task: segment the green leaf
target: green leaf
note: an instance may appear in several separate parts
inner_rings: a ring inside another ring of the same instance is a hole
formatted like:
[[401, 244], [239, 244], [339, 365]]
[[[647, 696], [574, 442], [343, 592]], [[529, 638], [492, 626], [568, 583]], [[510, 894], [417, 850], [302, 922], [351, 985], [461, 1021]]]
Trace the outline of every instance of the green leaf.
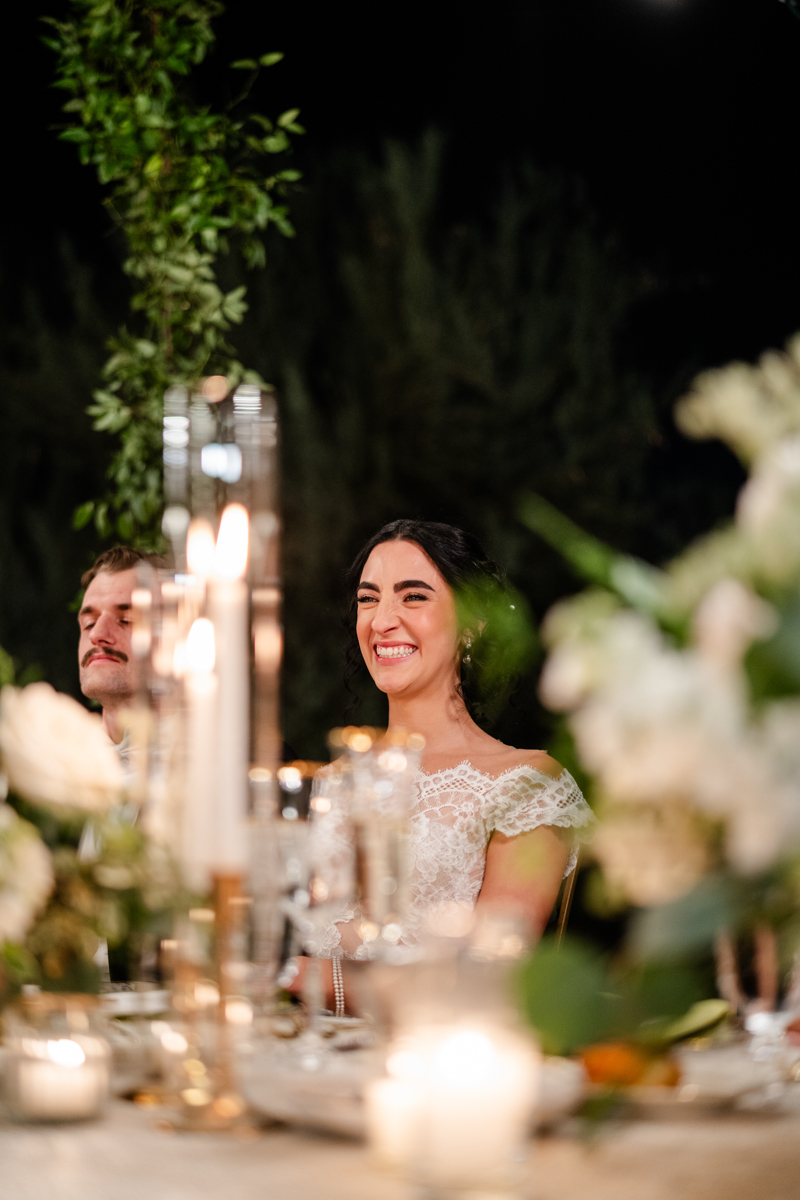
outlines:
[[16, 672], [13, 658], [0, 646], [0, 688], [14, 685]]
[[40, 973], [38, 965], [34, 957], [22, 946], [16, 943], [5, 942], [0, 953], [0, 960], [4, 969], [17, 985], [40, 980]]
[[31, 683], [43, 680], [45, 674], [43, 669], [40, 664], [33, 663], [25, 667], [19, 675], [17, 683], [19, 687], [24, 687]]
[[726, 1001], [712, 998], [697, 1002], [681, 1017], [667, 1024], [663, 1032], [663, 1040], [675, 1042], [690, 1037], [696, 1037], [701, 1033], [712, 1028], [731, 1015], [731, 1009]]
[[723, 929], [735, 928], [740, 914], [740, 899], [731, 881], [719, 874], [704, 879], [687, 895], [673, 902], [656, 907], [639, 910], [632, 920], [629, 930], [629, 949], [633, 959], [640, 962], [657, 961], [675, 961], [710, 950], [718, 933]]
[[652, 615], [670, 620], [666, 610], [664, 573], [633, 556], [621, 554], [583, 530], [541, 496], [530, 494], [521, 499], [518, 508], [518, 515], [521, 522], [559, 552], [582, 578], [615, 592], [633, 607]]
[[90, 500], [85, 502], [73, 511], [72, 525], [75, 530], [79, 530], [85, 527], [91, 519], [95, 508], [95, 500]]
[[276, 64], [284, 58], [284, 54], [281, 52], [272, 52], [261, 56], [259, 60], [260, 64], [265, 67], [269, 67]]
[[135, 522], [130, 512], [123, 512], [119, 517], [117, 521], [117, 530], [121, 538], [127, 543], [133, 540], [135, 529]]
[[800, 600], [791, 597], [780, 609], [778, 629], [767, 641], [755, 641], [749, 649], [745, 658], [745, 666], [753, 700], [758, 704], [774, 699], [796, 695], [800, 689]]
[[537, 1031], [545, 1052], [551, 1054], [566, 1054], [608, 1036], [613, 1026], [611, 991], [605, 964], [596, 951], [575, 940], [566, 940], [560, 947], [550, 938], [543, 940], [519, 972], [516, 989], [523, 1013]]
[[289, 145], [288, 139], [284, 131], [280, 130], [279, 132], [264, 139], [263, 144], [264, 150], [269, 153], [280, 153], [287, 149]]
[[284, 127], [290, 126], [294, 123], [300, 112], [300, 109], [295, 108], [286, 111], [277, 118], [277, 122], [279, 126]]
[[230, 64], [231, 69], [244, 70], [256, 70], [258, 67], [258, 63], [252, 59], [242, 59]]

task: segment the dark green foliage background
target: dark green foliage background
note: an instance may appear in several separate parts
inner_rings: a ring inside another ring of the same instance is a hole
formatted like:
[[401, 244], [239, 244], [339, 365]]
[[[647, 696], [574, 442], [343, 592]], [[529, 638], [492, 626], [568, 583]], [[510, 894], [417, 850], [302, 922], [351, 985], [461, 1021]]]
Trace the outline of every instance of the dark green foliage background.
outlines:
[[[658, 413], [643, 381], [619, 364], [618, 337], [630, 310], [645, 292], [643, 280], [625, 266], [613, 243], [598, 230], [577, 188], [526, 163], [508, 174], [484, 223], [457, 221], [447, 215], [444, 144], [434, 132], [415, 145], [389, 143], [379, 159], [344, 151], [321, 163], [291, 206], [298, 237], [290, 246], [273, 243], [266, 272], [249, 279], [250, 311], [240, 332], [240, 353], [280, 390], [282, 419], [287, 652], [284, 685], [287, 740], [305, 755], [320, 755], [325, 727], [341, 721], [346, 701], [341, 682], [341, 575], [362, 541], [383, 522], [403, 515], [451, 521], [474, 531], [507, 570], [539, 616], [576, 583], [560, 558], [516, 520], [517, 499], [522, 490], [540, 490], [579, 522], [622, 549], [640, 547], [655, 515], [647, 465], [658, 434]], [[496, 732], [520, 746], [542, 745], [550, 738], [550, 723], [536, 703], [534, 676], [528, 677]], [[368, 685], [358, 719], [383, 720], [382, 703]]]
[[[699, 509], [692, 494], [676, 503], [652, 477], [664, 420], [642, 380], [625, 367], [619, 336], [646, 294], [645, 284], [594, 220], [577, 187], [525, 163], [509, 172], [483, 222], [458, 220], [447, 205], [447, 145], [433, 132], [416, 144], [390, 143], [379, 156], [344, 150], [310, 164], [305, 185], [291, 200], [296, 239], [269, 235], [267, 268], [253, 273], [231, 256], [218, 265], [224, 290], [247, 284], [250, 308], [236, 336], [238, 356], [278, 388], [282, 427], [286, 656], [284, 683], [285, 735], [298, 755], [324, 756], [326, 730], [344, 719], [347, 700], [342, 683], [341, 573], [363, 539], [386, 520], [408, 515], [455, 521], [477, 533], [541, 616], [555, 599], [579, 585], [557, 554], [524, 528], [515, 516], [520, 491], [537, 490], [614, 547], [663, 559], [726, 509], [731, 497], [722, 489]], [[22, 664], [39, 663], [55, 686], [76, 693], [74, 617], [67, 611], [81, 572], [102, 544], [94, 531], [69, 529], [74, 505], [101, 492], [115, 439], [92, 431], [84, 411], [103, 360], [103, 341], [125, 315], [125, 292], [99, 299], [90, 275], [64, 248], [52, 267], [62, 281], [58, 318], [40, 313], [31, 293], [2, 335], [3, 428], [7, 470], [0, 483], [3, 584], [0, 594], [0, 640]], [[541, 745], [551, 738], [550, 722], [536, 702], [534, 671], [497, 727], [499, 734], [517, 745]], [[381, 721], [382, 703], [368, 684], [356, 719]]]
[[49, 265], [49, 294], [56, 299], [45, 308], [33, 287], [20, 290], [0, 273], [5, 303], [0, 331], [0, 443], [3, 464], [0, 473], [0, 644], [12, 654], [22, 671], [36, 665], [58, 690], [77, 692], [77, 624], [69, 605], [77, 593], [79, 577], [89, 563], [98, 544], [95, 530], [72, 531], [71, 512], [89, 495], [100, 495], [106, 486], [104, 475], [113, 448], [106, 435], [93, 432], [86, 410], [105, 356], [105, 342], [113, 330], [110, 314], [100, 301], [89, 270], [77, 261], [69, 244], [62, 241]]

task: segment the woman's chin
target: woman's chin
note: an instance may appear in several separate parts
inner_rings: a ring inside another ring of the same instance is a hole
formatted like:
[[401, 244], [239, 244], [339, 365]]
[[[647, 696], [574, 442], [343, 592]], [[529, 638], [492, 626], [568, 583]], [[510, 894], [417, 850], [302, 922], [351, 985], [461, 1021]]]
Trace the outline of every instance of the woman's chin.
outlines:
[[409, 669], [405, 664], [401, 666], [379, 667], [370, 673], [377, 688], [388, 695], [399, 693], [405, 691], [416, 682], [417, 672]]

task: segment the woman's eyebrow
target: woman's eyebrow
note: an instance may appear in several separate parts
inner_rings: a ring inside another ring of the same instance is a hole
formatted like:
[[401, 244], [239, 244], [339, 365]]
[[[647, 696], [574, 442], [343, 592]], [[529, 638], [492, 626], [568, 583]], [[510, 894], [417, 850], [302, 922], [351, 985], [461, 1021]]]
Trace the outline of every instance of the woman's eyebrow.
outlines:
[[394, 592], [396, 593], [409, 588], [423, 588], [432, 592], [435, 590], [432, 586], [420, 580], [407, 580], [405, 581], [399, 582], [394, 585]]
[[381, 589], [375, 584], [367, 581], [363, 581], [359, 583], [358, 588], [359, 590], [364, 589], [370, 590], [378, 593]]

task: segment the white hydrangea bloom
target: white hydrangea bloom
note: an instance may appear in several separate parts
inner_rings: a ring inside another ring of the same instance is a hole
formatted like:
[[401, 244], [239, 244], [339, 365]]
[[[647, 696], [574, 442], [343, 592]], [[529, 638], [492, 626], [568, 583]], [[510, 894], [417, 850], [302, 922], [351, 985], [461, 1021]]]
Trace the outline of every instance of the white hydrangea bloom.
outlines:
[[784, 354], [766, 353], [756, 367], [739, 364], [701, 375], [677, 412], [678, 425], [692, 437], [720, 437], [751, 465], [750, 477], [739, 497], [735, 522], [696, 541], [658, 580], [665, 613], [691, 624], [693, 645], [675, 647], [646, 613], [623, 610], [618, 600], [591, 591], [555, 607], [543, 630], [550, 652], [541, 680], [541, 698], [550, 708], [568, 713], [579, 754], [607, 803], [606, 826], [601, 822], [596, 849], [609, 878], [645, 903], [683, 887], [678, 852], [683, 838], [687, 855], [685, 882], [701, 869], [688, 832], [666, 821], [665, 813], [684, 811], [724, 822], [726, 857], [736, 871], [759, 872], [800, 846], [800, 698], [767, 702], [759, 713], [752, 708], [742, 661], [754, 641], [770, 637], [778, 627], [778, 612], [756, 593], [796, 595], [800, 577], [800, 335], [795, 336]]
[[693, 626], [694, 640], [701, 658], [723, 670], [737, 670], [747, 649], [754, 640], [769, 637], [777, 630], [778, 618], [773, 607], [736, 579], [726, 578], [713, 585], [701, 602], [694, 615]]
[[[571, 712], [570, 723], [582, 763], [595, 776], [601, 794], [616, 804], [690, 809], [726, 823], [727, 853], [733, 867], [747, 873], [769, 866], [790, 843], [800, 842], [800, 707], [771, 705], [761, 723], [752, 721], [740, 659], [754, 637], [768, 635], [776, 619], [771, 607], [735, 580], [724, 580], [711, 589], [695, 615], [696, 645], [677, 650], [646, 616], [621, 609], [588, 622], [578, 605], [570, 620], [565, 609], [549, 625], [550, 640], [559, 635], [543, 674], [542, 697], [552, 707]], [[639, 896], [670, 892], [680, 878], [696, 877], [696, 863], [686, 874], [666, 869], [677, 843], [671, 826], [671, 850], [661, 826], [630, 818], [616, 833], [626, 838], [617, 855], [607, 834], [599, 832], [600, 854], [613, 876], [635, 878], [628, 866], [634, 848], [652, 841], [636, 881], [627, 890]]]
[[36, 914], [44, 905], [52, 889], [54, 880], [51, 857], [34, 827], [19, 818], [12, 808], [0, 802], [0, 943], [21, 941], [24, 937]]
[[644, 906], [669, 903], [683, 895], [699, 882], [708, 867], [708, 849], [689, 810], [679, 804], [666, 808], [647, 807], [643, 806], [619, 808], [600, 823], [593, 840], [593, 849], [612, 888], [622, 890], [633, 903]]
[[46, 683], [34, 683], [23, 689], [4, 688], [0, 694], [0, 753], [10, 788], [32, 802], [60, 806], [76, 807], [93, 811], [104, 810], [118, 800], [123, 786], [122, 770], [118, 755], [104, 731], [100, 717], [88, 712], [71, 697], [58, 693]]
[[786, 354], [767, 352], [756, 367], [741, 363], [702, 373], [695, 382], [691, 391], [676, 409], [676, 420], [682, 431], [695, 438], [719, 437], [748, 462], [757, 459], [778, 441], [800, 429], [800, 336], [789, 341]]

